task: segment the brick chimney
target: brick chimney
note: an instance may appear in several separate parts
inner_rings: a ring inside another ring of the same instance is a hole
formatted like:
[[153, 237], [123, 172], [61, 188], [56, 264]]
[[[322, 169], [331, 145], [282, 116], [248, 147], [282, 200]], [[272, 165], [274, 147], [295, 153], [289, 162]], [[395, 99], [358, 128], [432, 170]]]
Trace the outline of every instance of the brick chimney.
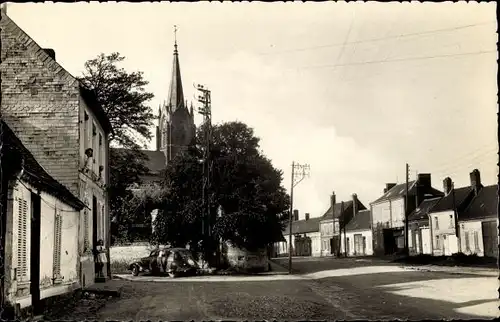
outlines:
[[353, 193], [355, 194], [352, 194], [353, 207], [353, 215], [356, 215], [358, 212], [359, 211], [358, 206], [358, 201], [357, 194]]
[[427, 188], [431, 187], [431, 174], [427, 173], [419, 173], [418, 176], [417, 180], [420, 185]]
[[396, 183], [386, 183], [386, 188], [384, 188], [384, 193], [388, 192], [391, 189], [395, 186], [396, 186]]
[[55, 55], [55, 51], [53, 49], [49, 48], [45, 48], [43, 49], [55, 62], [56, 58]]
[[310, 214], [309, 213], [305, 213], [305, 220], [309, 220], [310, 218]]
[[480, 173], [478, 169], [474, 169], [470, 174], [470, 182], [471, 187], [476, 195], [483, 186], [482, 186], [481, 182]]
[[451, 192], [453, 184], [451, 179], [450, 177], [446, 177], [443, 181], [443, 191], [445, 195], [447, 195]]
[[298, 221], [299, 219], [299, 210], [295, 209], [293, 212], [293, 219], [294, 221]]
[[332, 192], [332, 194], [330, 198], [330, 202], [332, 210], [333, 213], [334, 206], [336, 203], [336, 196], [334, 192]]

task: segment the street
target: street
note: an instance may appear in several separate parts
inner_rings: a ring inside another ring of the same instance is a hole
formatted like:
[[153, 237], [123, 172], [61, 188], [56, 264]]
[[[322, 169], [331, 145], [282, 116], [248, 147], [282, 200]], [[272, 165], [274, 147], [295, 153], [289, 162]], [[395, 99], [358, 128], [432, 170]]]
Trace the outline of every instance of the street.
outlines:
[[300, 273], [291, 276], [285, 274], [262, 276], [224, 276], [192, 277], [173, 279], [162, 277], [122, 275], [128, 280], [112, 280], [121, 285], [121, 298], [110, 301], [92, 317], [99, 320], [168, 320], [206, 320], [305, 319], [309, 320], [328, 319], [378, 319], [382, 320], [403, 319], [417, 320], [453, 318], [457, 319], [492, 318], [498, 315], [498, 280], [493, 276], [459, 275], [442, 272], [425, 272], [409, 270], [399, 266], [375, 260], [336, 259], [300, 259], [293, 262]]

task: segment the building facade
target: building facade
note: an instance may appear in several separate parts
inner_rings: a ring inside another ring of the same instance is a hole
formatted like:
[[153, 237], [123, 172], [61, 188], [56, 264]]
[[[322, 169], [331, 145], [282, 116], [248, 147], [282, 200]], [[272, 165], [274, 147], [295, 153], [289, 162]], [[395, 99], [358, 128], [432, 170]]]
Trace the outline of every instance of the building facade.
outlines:
[[335, 193], [332, 193], [330, 200], [330, 207], [320, 219], [321, 251], [321, 256], [340, 256], [342, 252], [341, 230], [344, 230], [344, 225], [351, 221], [354, 215], [358, 213], [358, 211], [367, 209], [358, 199], [356, 194], [351, 195], [353, 200], [337, 203]]
[[373, 255], [372, 236], [370, 210], [361, 210], [352, 218], [346, 226], [345, 231], [342, 231], [341, 244], [342, 252], [348, 256], [369, 256]]
[[10, 162], [19, 166], [13, 170], [8, 180], [6, 211], [5, 259], [4, 264], [6, 274], [3, 292], [10, 307], [18, 306], [21, 310], [32, 305], [36, 313], [41, 300], [69, 292], [80, 287], [79, 278], [79, 228], [80, 211], [85, 207], [84, 203], [46, 172], [6, 124], [2, 124], [3, 154], [8, 155], [1, 162]]
[[[419, 174], [417, 180], [408, 182], [408, 187], [404, 184], [387, 184], [382, 196], [370, 204], [371, 210], [374, 254], [379, 255], [392, 254], [400, 251], [404, 249], [405, 240], [404, 229], [406, 216], [412, 213], [422, 201], [426, 199], [442, 196], [444, 194], [431, 186], [431, 174]], [[408, 189], [408, 198], [406, 198], [407, 194]], [[408, 201], [408, 206], [405, 205]]]
[[[291, 244], [293, 256], [321, 256], [321, 246], [320, 242], [321, 240], [319, 228], [320, 217], [310, 218], [309, 213], [305, 213], [305, 219], [301, 220], [298, 219], [299, 215], [298, 210], [294, 210], [294, 213], [292, 227], [292, 240]], [[289, 225], [287, 225], [283, 231], [283, 241], [277, 242], [274, 245], [274, 253], [276, 257], [289, 255], [288, 254], [290, 242], [289, 241]]]
[[108, 196], [105, 188], [109, 181], [108, 159], [111, 124], [92, 93], [86, 89], [56, 61], [55, 52], [50, 49], [43, 49], [2, 11], [2, 85], [2, 111], [4, 119], [16, 135], [47, 172], [85, 203], [86, 207], [81, 211], [79, 219], [79, 244], [78, 251], [80, 285], [85, 286], [93, 283], [95, 279], [95, 271], [93, 251], [98, 239], [102, 239], [109, 250], [109, 217]]

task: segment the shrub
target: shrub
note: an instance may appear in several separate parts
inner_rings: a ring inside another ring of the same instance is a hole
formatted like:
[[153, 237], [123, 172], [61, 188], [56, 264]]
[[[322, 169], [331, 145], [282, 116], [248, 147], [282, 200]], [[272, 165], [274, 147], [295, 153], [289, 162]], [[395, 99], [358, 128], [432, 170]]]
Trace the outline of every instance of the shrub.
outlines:
[[111, 270], [112, 274], [123, 274], [131, 272], [128, 269], [130, 263], [124, 260], [117, 260], [115, 261], [111, 261], [110, 266], [111, 264]]

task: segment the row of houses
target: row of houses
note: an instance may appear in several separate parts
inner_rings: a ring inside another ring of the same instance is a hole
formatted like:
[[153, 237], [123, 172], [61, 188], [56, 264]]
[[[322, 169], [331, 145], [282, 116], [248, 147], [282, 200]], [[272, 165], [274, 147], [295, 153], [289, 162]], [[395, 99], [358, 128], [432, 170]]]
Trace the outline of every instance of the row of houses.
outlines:
[[110, 122], [93, 94], [82, 86], [77, 79], [64, 69], [57, 61], [53, 49], [43, 49], [13, 21], [8, 17], [4, 5], [1, 11], [1, 54], [0, 58], [1, 96], [1, 193], [2, 230], [1, 239], [1, 303], [13, 309], [33, 308], [35, 313], [44, 299], [68, 293], [76, 289], [91, 285], [96, 281], [94, 250], [98, 240], [102, 240], [109, 251], [109, 213], [106, 186], [109, 181], [108, 161], [109, 137], [112, 130]]
[[[298, 220], [298, 210], [294, 210], [292, 229], [292, 254], [296, 256], [355, 256], [388, 255], [403, 251], [408, 235], [408, 247], [410, 254], [450, 255], [456, 253], [472, 254], [498, 258], [498, 217], [497, 212], [498, 190], [497, 185], [482, 186], [479, 170], [475, 169], [470, 174], [470, 186], [455, 188], [450, 177], [443, 179], [443, 192], [431, 186], [431, 174], [419, 174], [417, 179], [404, 184], [387, 183], [381, 196], [369, 204], [368, 210], [354, 193], [351, 200], [338, 202], [333, 192], [330, 198], [330, 207], [322, 216], [313, 218], [307, 213], [304, 220]], [[283, 231], [284, 239], [274, 245], [274, 256], [288, 255], [289, 235], [289, 225]], [[408, 217], [407, 236], [404, 224]]]

